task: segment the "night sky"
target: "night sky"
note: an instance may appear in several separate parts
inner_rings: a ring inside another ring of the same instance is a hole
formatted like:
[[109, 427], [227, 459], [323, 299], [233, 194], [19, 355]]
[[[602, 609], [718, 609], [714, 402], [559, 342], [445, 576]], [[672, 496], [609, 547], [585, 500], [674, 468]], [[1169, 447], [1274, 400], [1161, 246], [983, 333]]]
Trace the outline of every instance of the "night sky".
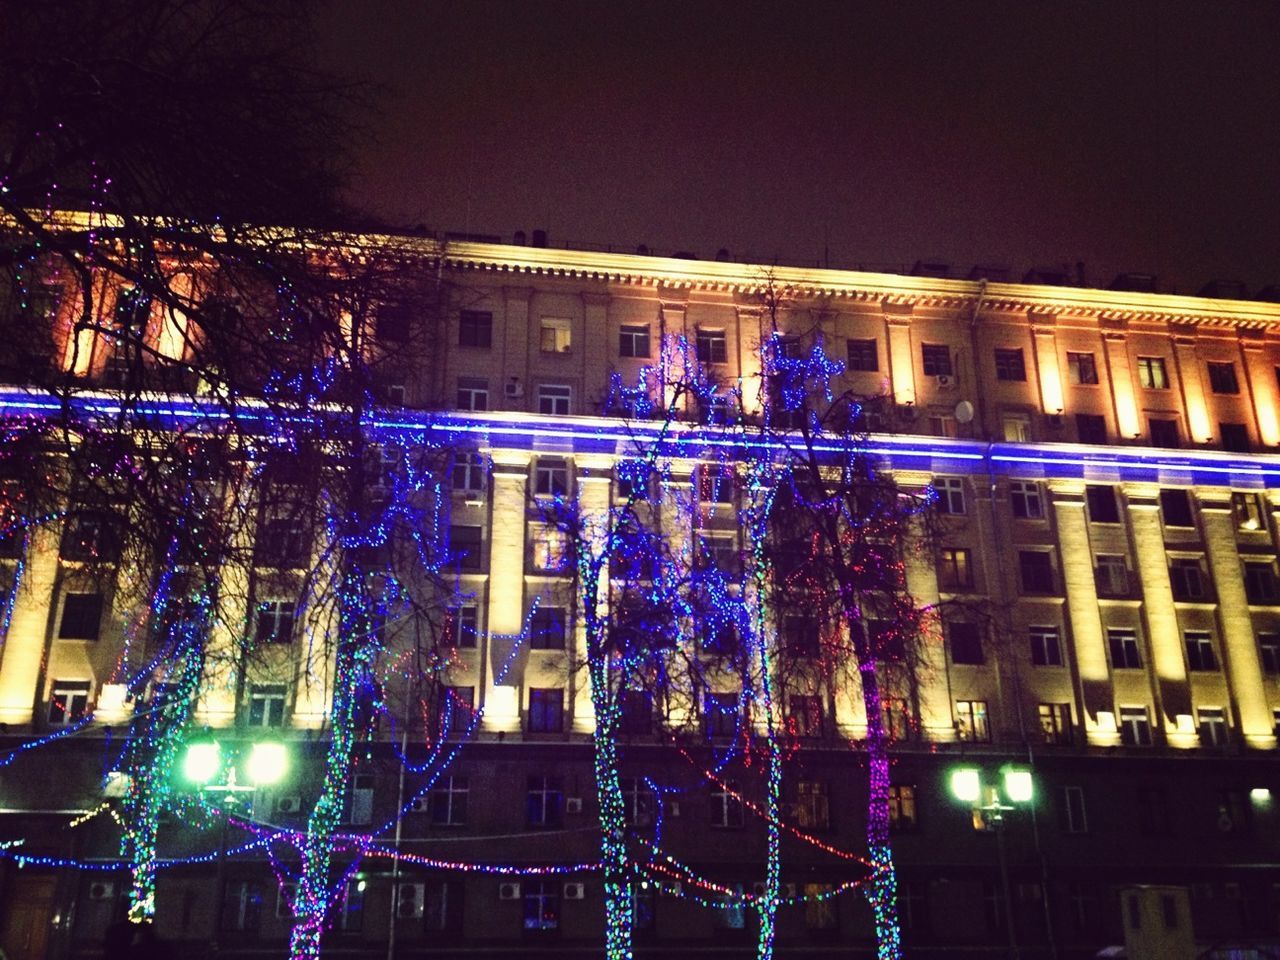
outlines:
[[554, 245], [613, 244], [618, 249], [688, 250], [710, 259], [720, 247], [758, 260], [899, 269], [919, 259], [947, 261], [961, 277], [976, 263], [1006, 266], [1017, 280], [1027, 268], [1083, 264], [1091, 285], [1106, 285], [1118, 271], [1155, 273], [1163, 288], [1194, 293], [1209, 278], [1244, 280], [1252, 290], [1280, 279], [1280, 3], [1092, 2], [677, 3], [334, 0], [322, 19], [326, 67], [383, 83], [377, 145], [365, 150], [351, 199], [392, 224], [503, 235], [545, 227]]

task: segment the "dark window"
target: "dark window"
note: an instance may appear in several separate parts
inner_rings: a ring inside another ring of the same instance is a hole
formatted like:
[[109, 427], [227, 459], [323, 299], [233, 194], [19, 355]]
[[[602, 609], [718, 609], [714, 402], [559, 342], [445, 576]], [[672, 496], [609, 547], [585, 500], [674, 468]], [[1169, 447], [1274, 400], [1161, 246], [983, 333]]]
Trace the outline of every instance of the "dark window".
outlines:
[[247, 880], [234, 880], [226, 883], [223, 893], [222, 929], [228, 932], [255, 933], [259, 928], [264, 902], [262, 888], [258, 883]]
[[1104, 597], [1127, 597], [1130, 591], [1128, 570], [1124, 555], [1096, 554], [1095, 582], [1098, 595]]
[[1091, 521], [1097, 523], [1119, 523], [1121, 519], [1115, 494], [1114, 488], [1110, 486], [1098, 485], [1088, 485], [1086, 489], [1086, 497]]
[[696, 335], [696, 355], [699, 362], [706, 363], [727, 363], [727, 344], [725, 331], [721, 330], [699, 329]]
[[309, 552], [306, 533], [301, 521], [287, 518], [266, 519], [260, 527], [255, 547], [255, 563], [260, 566], [282, 569], [300, 569], [306, 566]]
[[947, 627], [951, 645], [952, 663], [976, 665], [984, 663], [984, 655], [980, 630], [977, 624], [969, 622], [950, 622]]
[[97, 640], [99, 636], [103, 605], [103, 596], [99, 593], [68, 593], [65, 597], [58, 635], [60, 639], [83, 640]]
[[526, 809], [527, 822], [532, 826], [555, 828], [561, 825], [563, 813], [563, 793], [559, 777], [540, 775], [530, 775], [527, 780]]
[[1043, 551], [1019, 551], [1018, 556], [1023, 593], [1045, 594], [1054, 592], [1054, 580], [1051, 554]]
[[648, 358], [650, 354], [650, 338], [649, 327], [644, 325], [621, 325], [619, 336], [619, 353], [621, 357], [640, 358]]
[[277, 728], [283, 726], [288, 688], [283, 684], [255, 684], [250, 687], [249, 700], [248, 726], [258, 728]]
[[81, 516], [69, 522], [62, 539], [60, 555], [63, 559], [88, 562], [93, 561], [113, 562], [119, 557], [119, 548], [117, 539], [106, 518], [101, 516]]
[[472, 723], [475, 700], [475, 688], [470, 686], [452, 686], [444, 688], [441, 706], [441, 730], [450, 733], [465, 733]]
[[449, 608], [448, 615], [446, 634], [453, 646], [461, 648], [474, 648], [477, 642], [478, 626], [478, 606], [470, 604]]
[[135, 288], [120, 291], [115, 306], [114, 322], [117, 330], [135, 339], [139, 339], [144, 335], [150, 318], [152, 301], [151, 297], [144, 292]]
[[739, 710], [739, 693], [715, 693], [709, 692], [704, 695], [704, 723], [707, 737], [732, 737], [737, 731], [737, 721]]
[[996, 348], [995, 353], [995, 366], [997, 379], [1003, 381], [1026, 381], [1026, 374], [1023, 349], [1008, 349]]
[[1074, 384], [1093, 385], [1099, 382], [1094, 353], [1068, 352], [1067, 357], [1070, 382]]
[[1083, 414], [1077, 414], [1075, 418], [1079, 443], [1102, 444], [1107, 443], [1106, 419], [1103, 415]]
[[1247, 597], [1250, 603], [1265, 604], [1273, 604], [1280, 599], [1280, 586], [1277, 581], [1274, 564], [1270, 562], [1245, 562], [1244, 567], [1244, 578]]
[[1140, 669], [1142, 665], [1137, 636], [1135, 630], [1124, 628], [1110, 628], [1107, 632], [1108, 642], [1112, 666], [1116, 669]]
[[1061, 666], [1063, 662], [1059, 632], [1056, 627], [1046, 627], [1032, 626], [1029, 631], [1030, 654], [1032, 663], [1038, 666]]
[[1193, 527], [1194, 523], [1190, 499], [1186, 490], [1161, 490], [1160, 495], [1160, 504], [1165, 525], [1177, 527]]
[[459, 377], [457, 389], [457, 406], [459, 410], [480, 412], [487, 411], [489, 394], [487, 379], [471, 377]]
[[848, 339], [847, 346], [848, 370], [870, 372], [878, 371], [878, 358], [877, 341], [873, 339]]
[[1152, 737], [1149, 713], [1146, 707], [1120, 707], [1119, 723], [1122, 743], [1131, 746], [1152, 746]]
[[622, 777], [619, 782], [623, 798], [625, 822], [629, 825], [645, 826], [652, 823], [657, 804], [657, 796], [644, 777]]
[[1146, 836], [1167, 836], [1171, 834], [1171, 813], [1168, 793], [1164, 788], [1152, 786], [1140, 786], [1135, 793], [1139, 810], [1139, 820], [1140, 832]]
[[1153, 446], [1169, 448], [1176, 448], [1180, 446], [1178, 423], [1176, 419], [1150, 417], [1148, 421], [1149, 425], [1150, 441]]
[[551, 606], [540, 606], [534, 613], [530, 621], [530, 649], [561, 650], [566, 648], [567, 626], [566, 612], [564, 608]]
[[564, 690], [560, 688], [531, 688], [529, 698], [529, 711], [527, 721], [527, 730], [532, 733], [555, 733], [562, 732], [564, 727]]
[[280, 643], [291, 643], [293, 636], [295, 617], [295, 602], [273, 600], [259, 603], [255, 635], [255, 640], [257, 644]]
[[375, 337], [379, 342], [402, 344], [410, 340], [412, 311], [407, 307], [398, 305], [388, 305], [384, 304], [378, 308], [375, 323]]
[[1234, 364], [1229, 362], [1208, 362], [1208, 370], [1211, 392], [1218, 394], [1238, 394], [1240, 389]]
[[1175, 558], [1170, 561], [1169, 569], [1172, 592], [1175, 600], [1195, 602], [1208, 599], [1207, 583], [1199, 560], [1192, 558]]
[[710, 796], [711, 804], [711, 826], [722, 828], [741, 828], [744, 823], [744, 814], [743, 805], [739, 795], [737, 781], [730, 780], [712, 785]]
[[1065, 833], [1080, 834], [1088, 832], [1085, 799], [1083, 788], [1079, 786], [1064, 786], [1059, 809], [1062, 828]]
[[640, 736], [652, 734], [654, 717], [653, 694], [646, 690], [625, 690], [620, 693], [619, 707], [620, 711], [619, 724], [622, 733]]
[[483, 311], [471, 311], [465, 310], [460, 312], [458, 346], [483, 348], [487, 349], [491, 347], [493, 322], [492, 313]]
[[923, 373], [927, 376], [952, 375], [953, 371], [950, 349], [947, 345], [923, 344], [922, 351]]
[[823, 728], [823, 714], [821, 697], [813, 695], [791, 695], [788, 700], [790, 727], [795, 736], [808, 738], [821, 737]]
[[787, 652], [793, 657], [817, 657], [820, 651], [820, 636], [817, 618], [795, 615], [789, 615], [785, 617], [783, 626], [784, 642]]
[[1216, 657], [1211, 637], [1208, 632], [1200, 631], [1185, 631], [1184, 636], [1188, 667], [1193, 671], [1217, 671]]
[[914, 785], [899, 784], [890, 786], [888, 800], [890, 829], [897, 831], [910, 831], [916, 829], [918, 825], [916, 797], [916, 789]]
[[1220, 423], [1219, 428], [1223, 450], [1234, 452], [1248, 453], [1251, 449], [1251, 444], [1246, 424], [1240, 423]]
[[937, 494], [937, 504], [939, 512], [950, 515], [964, 515], [966, 511], [963, 479], [956, 477], [947, 478], [939, 477], [934, 479], [933, 486]]
[[1035, 481], [1013, 481], [1010, 486], [1010, 502], [1013, 515], [1018, 518], [1037, 519], [1044, 517], [1044, 509], [1039, 484]]
[[1271, 676], [1280, 675], [1280, 634], [1272, 633], [1263, 633], [1258, 636], [1261, 665], [1264, 673]]
[[523, 926], [524, 931], [553, 931], [558, 929], [560, 913], [560, 879], [526, 879], [523, 884], [523, 903], [524, 907]]
[[469, 792], [469, 782], [467, 777], [447, 774], [440, 777], [431, 788], [428, 795], [428, 802], [431, 822], [436, 825], [461, 825], [466, 823]]
[[73, 724], [83, 719], [87, 711], [91, 683], [86, 681], [55, 680], [52, 685], [49, 704], [48, 722], [53, 725]]
[[461, 570], [474, 571], [482, 569], [482, 529], [478, 526], [465, 526], [455, 525], [450, 527], [450, 549], [453, 559]]

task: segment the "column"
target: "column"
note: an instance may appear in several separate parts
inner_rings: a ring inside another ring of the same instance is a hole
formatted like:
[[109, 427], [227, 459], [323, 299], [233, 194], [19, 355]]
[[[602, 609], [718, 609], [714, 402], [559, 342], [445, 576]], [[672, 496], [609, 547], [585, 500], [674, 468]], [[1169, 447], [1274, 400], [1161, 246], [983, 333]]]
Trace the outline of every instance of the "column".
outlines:
[[[1108, 746], [1118, 743], [1114, 721], [1114, 703], [1105, 633], [1099, 607], [1091, 549], [1085, 513], [1084, 482], [1074, 480], [1050, 481], [1069, 618], [1069, 628], [1074, 650], [1074, 665], [1079, 681], [1081, 721], [1090, 744]], [[1099, 713], [1112, 713], [1112, 722], [1104, 727], [1099, 725]]]
[[1251, 396], [1260, 441], [1263, 446], [1270, 447], [1280, 445], [1280, 421], [1276, 412], [1280, 407], [1280, 398], [1277, 394], [1277, 383], [1272, 364], [1267, 355], [1265, 341], [1259, 336], [1250, 337], [1248, 331], [1240, 331], [1240, 343], [1246, 382]]
[[911, 315], [886, 315], [889, 360], [890, 384], [895, 403], [900, 405], [913, 404], [916, 399], [913, 358], [910, 330]]
[[538, 349], [537, 338], [531, 334], [529, 308], [533, 290], [527, 287], [503, 287], [503, 315], [495, 320], [493, 349], [498, 352], [494, 367], [506, 377], [517, 377], [525, 386], [524, 397], [518, 400], [508, 400], [503, 393], [506, 379], [490, 383], [490, 397], [493, 408], [502, 403], [504, 409], [536, 409], [535, 387], [529, 380], [531, 373], [530, 355]]
[[757, 415], [762, 412], [765, 404], [763, 358], [759, 344], [764, 343], [766, 332], [762, 324], [763, 313], [759, 305], [735, 304], [740, 375], [739, 384], [743, 394], [742, 400], [744, 412]]
[[1056, 333], [1053, 325], [1057, 318], [1050, 314], [1032, 314], [1030, 318], [1033, 340], [1034, 355], [1039, 381], [1043, 412], [1048, 415], [1061, 416], [1065, 406], [1063, 386], [1056, 342]]
[[489, 573], [485, 638], [483, 729], [495, 732], [517, 731], [520, 725], [521, 672], [514, 660], [524, 623], [524, 580], [528, 468], [531, 457], [528, 451], [494, 449], [489, 452], [492, 459], [493, 497], [488, 547]]
[[[219, 572], [217, 587], [217, 602], [211, 611], [204, 674], [195, 711], [196, 722], [203, 726], [222, 728], [235, 726], [237, 697], [243, 666], [241, 654], [241, 640], [249, 626], [250, 566], [242, 559], [227, 562]], [[240, 523], [230, 553], [233, 558], [249, 558], [254, 555], [254, 523]], [[258, 503], [252, 500], [247, 504], [234, 506], [256, 516]], [[223, 503], [223, 509], [229, 509], [230, 503]]]
[[[696, 514], [692, 476], [695, 464], [691, 461], [681, 459], [666, 461], [667, 477], [662, 489], [658, 513], [658, 523], [672, 556], [686, 568], [691, 567], [693, 556], [692, 519]], [[672, 664], [673, 680], [680, 685], [668, 721], [674, 729], [679, 729], [685, 724], [697, 724], [702, 714], [702, 704], [694, 701], [691, 671], [677, 661]]]
[[51, 626], [50, 619], [56, 604], [60, 524], [50, 523], [33, 529], [20, 587], [16, 596], [0, 662], [0, 722], [15, 725], [32, 723], [33, 706], [43, 693], [36, 688], [40, 681], [46, 641]]
[[1208, 561], [1216, 592], [1219, 629], [1229, 683], [1244, 738], [1249, 747], [1275, 748], [1276, 739], [1243, 579], [1229, 490], [1197, 490]]
[[1157, 709], [1163, 710], [1165, 729], [1171, 744], [1191, 746], [1198, 742], [1193, 725], [1188, 731], [1189, 719], [1183, 721], [1183, 729], [1179, 730], [1178, 716], [1191, 717], [1190, 693], [1178, 620], [1173, 597], [1159, 508], [1158, 487], [1142, 484], [1124, 484], [1136, 562], [1143, 593], [1142, 607], [1158, 696]]
[[1197, 340], [1193, 332], [1176, 334], [1172, 338], [1186, 412], [1188, 433], [1192, 443], [1203, 444], [1213, 441], [1215, 425], [1211, 422], [1206, 401], [1206, 392], [1204, 382], [1204, 365], [1198, 355]]
[[[607, 529], [611, 496], [612, 458], [606, 455], [575, 455], [575, 461], [578, 506], [586, 542], [583, 547], [594, 552], [606, 549], [603, 535]], [[575, 623], [573, 635], [572, 712], [570, 729], [576, 733], [591, 734], [595, 728], [595, 717], [588, 669], [588, 653], [585, 616], [580, 615]], [[600, 613], [606, 612], [609, 604], [610, 584], [607, 561], [601, 567], [597, 596]]]
[[1117, 430], [1122, 439], [1135, 439], [1141, 436], [1143, 428], [1135, 396], [1132, 371], [1129, 360], [1126, 337], [1122, 330], [1104, 330], [1102, 335], [1104, 356], [1107, 368], [1116, 418]]
[[605, 293], [584, 292], [580, 295], [583, 306], [583, 320], [580, 343], [575, 341], [573, 348], [580, 364], [581, 390], [577, 409], [588, 413], [587, 401], [608, 395], [609, 390], [609, 375], [615, 366], [613, 360], [617, 339], [616, 332], [610, 328], [608, 321], [609, 296]]

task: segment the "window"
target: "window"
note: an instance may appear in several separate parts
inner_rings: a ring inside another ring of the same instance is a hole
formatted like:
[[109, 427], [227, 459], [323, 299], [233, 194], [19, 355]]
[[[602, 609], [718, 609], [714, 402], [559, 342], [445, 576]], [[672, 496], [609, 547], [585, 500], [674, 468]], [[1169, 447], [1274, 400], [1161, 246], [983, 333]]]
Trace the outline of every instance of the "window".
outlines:
[[451, 486], [454, 491], [463, 493], [472, 494], [482, 493], [486, 486], [486, 471], [484, 459], [478, 452], [462, 452], [456, 454], [451, 472]]
[[1139, 379], [1142, 387], [1149, 389], [1168, 389], [1169, 382], [1164, 358], [1156, 357], [1138, 357], [1138, 364]]
[[527, 821], [530, 826], [549, 828], [559, 827], [562, 823], [563, 803], [563, 793], [559, 777], [544, 775], [530, 775], [527, 779], [526, 807]]
[[697, 485], [698, 499], [701, 504], [712, 504], [729, 505], [733, 504], [736, 485], [736, 475], [731, 468], [718, 469], [704, 465], [697, 469]]
[[564, 691], [560, 688], [530, 688], [529, 707], [527, 722], [527, 730], [531, 733], [558, 733], [564, 730]]
[[1263, 672], [1270, 676], [1280, 675], [1280, 634], [1274, 633], [1259, 633], [1258, 638], [1260, 659]]
[[1100, 554], [1096, 556], [1095, 577], [1097, 593], [1102, 597], [1123, 597], [1129, 594], [1129, 581], [1127, 565], [1124, 556]]
[[257, 882], [246, 880], [229, 880], [225, 885], [223, 895], [222, 926], [224, 932], [256, 932], [259, 927], [263, 906], [263, 895], [261, 886]]
[[1161, 509], [1165, 526], [1186, 527], [1194, 527], [1194, 522], [1190, 500], [1187, 491], [1179, 489], [1161, 490], [1159, 496]]
[[412, 314], [408, 307], [399, 305], [383, 304], [377, 307], [374, 325], [374, 337], [382, 345], [407, 343], [410, 339]]
[[534, 530], [530, 543], [533, 570], [539, 573], [562, 573], [568, 570], [571, 563], [570, 542], [567, 532], [553, 527], [541, 525]]
[[1202, 569], [1200, 560], [1192, 558], [1175, 558], [1170, 561], [1170, 580], [1174, 599], [1180, 601], [1198, 602], [1208, 599], [1208, 586]]
[[1244, 562], [1244, 580], [1248, 601], [1253, 604], [1275, 604], [1280, 597], [1280, 586], [1277, 582], [1274, 563], [1270, 562]]
[[821, 697], [812, 695], [792, 695], [788, 697], [789, 725], [794, 736], [806, 738], [822, 737], [823, 728], [823, 714]]
[[538, 386], [538, 413], [546, 415], [564, 416], [570, 413], [572, 392], [571, 387], [564, 385], [543, 384]]
[[540, 496], [551, 496], [562, 497], [568, 492], [569, 476], [567, 464], [565, 460], [550, 458], [539, 458], [535, 471], [535, 493]]
[[1198, 716], [1201, 744], [1207, 747], [1226, 747], [1228, 742], [1228, 730], [1224, 707], [1202, 707], [1197, 711]]
[[94, 641], [99, 638], [103, 605], [103, 597], [101, 593], [69, 593], [64, 596], [62, 615], [60, 620], [58, 636], [61, 639]]
[[458, 346], [490, 349], [492, 341], [492, 332], [493, 320], [492, 313], [482, 311], [464, 310], [460, 312]]
[[1148, 709], [1144, 706], [1127, 707], [1121, 706], [1119, 713], [1119, 724], [1122, 742], [1127, 745], [1145, 747], [1152, 745], [1152, 736]]
[[719, 693], [707, 692], [704, 697], [704, 723], [707, 737], [731, 737], [736, 735], [740, 696], [736, 693]]
[[464, 825], [467, 819], [467, 807], [469, 792], [469, 782], [466, 776], [447, 774], [441, 776], [429, 790], [428, 799], [431, 824], [446, 826]]
[[797, 784], [797, 800], [794, 813], [797, 825], [802, 829], [824, 831], [830, 829], [830, 800], [827, 785], [824, 781], [800, 780]]
[[1032, 441], [1030, 418], [1026, 413], [1007, 413], [1002, 416], [1002, 434], [1005, 441], [1015, 443], [1026, 443]]
[[634, 826], [647, 826], [653, 822], [657, 799], [653, 790], [644, 778], [636, 777], [621, 777], [620, 784], [624, 807], [624, 813], [626, 824]]
[[1068, 352], [1067, 356], [1069, 379], [1072, 384], [1083, 385], [1096, 385], [1099, 381], [1094, 353]]
[[1016, 518], [1037, 519], [1044, 517], [1044, 509], [1039, 484], [1034, 481], [1012, 481], [1010, 489], [1010, 500], [1013, 513]]
[[800, 615], [787, 615], [783, 622], [783, 638], [787, 653], [795, 657], [816, 657], [820, 650], [820, 633], [817, 618]]
[[1066, 745], [1071, 743], [1072, 726], [1070, 705], [1066, 703], [1039, 703], [1037, 709], [1038, 719], [1045, 744], [1060, 745]]
[[1264, 529], [1264, 517], [1258, 496], [1252, 493], [1234, 492], [1232, 496], [1232, 507], [1235, 523], [1238, 529], [1246, 531], [1255, 531]]
[[450, 608], [448, 612], [447, 628], [446, 633], [452, 645], [458, 648], [473, 648], [477, 646], [478, 626], [478, 607], [473, 604], [466, 604]]
[[84, 718], [87, 712], [91, 685], [90, 681], [68, 680], [55, 680], [52, 685], [47, 718], [50, 725], [65, 725], [77, 723]]
[[255, 636], [255, 643], [260, 644], [286, 644], [292, 642], [295, 619], [295, 605], [294, 601], [271, 600], [259, 603]]
[[1247, 453], [1251, 451], [1251, 444], [1247, 425], [1242, 423], [1219, 422], [1222, 449], [1233, 452]]
[[259, 529], [255, 549], [255, 563], [260, 566], [284, 569], [299, 569], [305, 567], [308, 559], [307, 536], [301, 521], [289, 518], [266, 519]]
[[1164, 923], [1166, 929], [1176, 929], [1178, 926], [1178, 914], [1177, 903], [1175, 899], [1172, 895], [1162, 894], [1160, 898], [1161, 904], [1161, 910]]
[[1019, 348], [1014, 349], [998, 348], [994, 352], [996, 376], [999, 381], [1026, 381], [1026, 372], [1023, 350]]
[[530, 619], [530, 648], [537, 650], [564, 650], [566, 646], [567, 632], [567, 617], [565, 608], [553, 606], [539, 606]]
[[881, 707], [881, 719], [882, 727], [886, 735], [891, 741], [902, 742], [910, 740], [914, 724], [914, 715], [912, 711], [910, 701], [903, 698], [883, 697]]
[[1084, 790], [1079, 786], [1065, 786], [1062, 790], [1060, 809], [1060, 815], [1063, 831], [1072, 834], [1082, 834], [1088, 831]]
[[1140, 831], [1143, 835], [1164, 837], [1172, 834], [1172, 819], [1168, 792], [1161, 786], [1145, 785], [1137, 787], [1136, 796], [1139, 813], [1139, 821]]
[[916, 789], [914, 785], [890, 785], [888, 797], [889, 824], [891, 830], [904, 831], [914, 830], [918, 826], [916, 796]]
[[1075, 417], [1078, 442], [1092, 444], [1107, 444], [1107, 437], [1106, 421], [1104, 416], [1089, 414], [1077, 414]]
[[1203, 631], [1184, 631], [1184, 641], [1189, 669], [1193, 671], [1216, 671], [1218, 667], [1210, 633]]
[[60, 555], [62, 559], [87, 562], [96, 561], [112, 562], [118, 559], [119, 547], [115, 534], [104, 517], [98, 516], [82, 516], [68, 522], [60, 547]]
[[902, 928], [916, 933], [924, 933], [930, 930], [931, 922], [928, 891], [929, 887], [927, 882], [898, 880], [898, 912]]
[[114, 324], [117, 330], [134, 338], [141, 338], [144, 334], [150, 318], [152, 301], [150, 296], [143, 291], [135, 288], [121, 290], [116, 300], [114, 316]]
[[991, 738], [986, 701], [965, 700], [956, 702], [956, 727], [958, 740], [970, 742], [988, 742]]
[[653, 931], [655, 924], [655, 886], [647, 882], [633, 883], [629, 885], [631, 901], [632, 925], [634, 931]]
[[740, 556], [735, 533], [705, 533], [698, 537], [698, 559], [704, 568], [714, 568], [730, 579], [740, 573]]
[[283, 684], [255, 684], [250, 687], [249, 699], [248, 726], [260, 728], [276, 728], [284, 726], [284, 719], [287, 687]]
[[737, 781], [729, 780], [713, 785], [710, 795], [711, 805], [711, 826], [719, 828], [741, 828], [744, 823], [743, 805], [738, 793]]
[[619, 336], [619, 353], [621, 357], [646, 359], [650, 357], [650, 333], [648, 325], [621, 325]]
[[1130, 628], [1113, 628], [1107, 630], [1108, 645], [1113, 669], [1141, 669], [1142, 664], [1136, 631]]
[[973, 589], [974, 584], [972, 557], [971, 550], [967, 548], [943, 548], [940, 553], [939, 587], [945, 591], [956, 591]]
[[852, 372], [873, 372], [878, 371], [878, 353], [876, 339], [848, 339], [847, 344], [847, 369]]
[[976, 623], [956, 621], [947, 624], [947, 631], [949, 636], [953, 663], [958, 664], [981, 665], [984, 661], [980, 628]]
[[541, 352], [562, 354], [571, 352], [571, 321], [567, 318], [542, 317], [540, 321], [539, 341]]
[[482, 569], [482, 530], [480, 526], [454, 525], [450, 528], [450, 551], [453, 559], [462, 571], [478, 571]]
[[1029, 630], [1030, 654], [1032, 663], [1037, 666], [1062, 666], [1063, 662], [1059, 631], [1057, 627], [1051, 626], [1032, 626]]
[[526, 879], [522, 881], [523, 899], [523, 930], [528, 931], [553, 931], [558, 929], [560, 916], [560, 885], [562, 881], [558, 879]]
[[953, 375], [953, 369], [950, 349], [947, 345], [926, 344], [922, 346], [922, 362], [924, 375], [928, 376]]
[[1238, 380], [1234, 364], [1230, 362], [1208, 362], [1207, 366], [1211, 391], [1216, 394], [1236, 394], [1240, 393]]
[[1018, 551], [1019, 569], [1023, 592], [1029, 594], [1050, 594], [1054, 592], [1054, 579], [1051, 553], [1043, 551]]
[[615, 468], [615, 501], [635, 500], [644, 501], [651, 498], [655, 474], [651, 466], [643, 461], [624, 461]]
[[957, 438], [959, 434], [959, 423], [954, 417], [943, 414], [931, 414], [928, 418], [928, 431], [930, 435], [942, 437]]
[[933, 484], [935, 490], [937, 494], [937, 503], [939, 512], [950, 515], [964, 515], [966, 511], [963, 480], [959, 478], [935, 478]]
[[620, 692], [619, 703], [619, 728], [622, 733], [637, 736], [646, 736], [652, 733], [654, 715], [653, 694], [646, 690], [629, 689]]
[[466, 733], [473, 722], [475, 698], [475, 688], [470, 686], [450, 686], [443, 689], [440, 729], [445, 732], [457, 734]]
[[698, 361], [704, 363], [727, 363], [727, 346], [725, 330], [705, 329], [699, 328], [696, 335], [696, 356]]
[[1177, 419], [1168, 418], [1148, 417], [1150, 441], [1153, 446], [1169, 448], [1179, 448], [1180, 442]]
[[471, 377], [459, 377], [457, 391], [457, 406], [459, 410], [479, 412], [488, 411], [489, 392], [487, 379]]
[[1086, 490], [1086, 500], [1089, 512], [1090, 520], [1095, 523], [1119, 523], [1121, 519], [1114, 488], [1106, 485], [1087, 485]]
[[727, 888], [728, 892], [715, 894], [713, 898], [712, 921], [715, 929], [720, 930], [740, 931], [746, 928], [746, 910], [744, 898], [744, 883], [727, 883], [720, 885]]
[[363, 929], [364, 903], [367, 881], [362, 877], [352, 877], [345, 882], [339, 904], [340, 913], [338, 919], [338, 926], [341, 931], [349, 933], [357, 933]]
[[805, 929], [812, 933], [836, 931], [839, 927], [836, 899], [833, 895], [834, 889], [833, 885], [828, 883], [803, 883], [802, 892], [805, 898], [804, 905]]

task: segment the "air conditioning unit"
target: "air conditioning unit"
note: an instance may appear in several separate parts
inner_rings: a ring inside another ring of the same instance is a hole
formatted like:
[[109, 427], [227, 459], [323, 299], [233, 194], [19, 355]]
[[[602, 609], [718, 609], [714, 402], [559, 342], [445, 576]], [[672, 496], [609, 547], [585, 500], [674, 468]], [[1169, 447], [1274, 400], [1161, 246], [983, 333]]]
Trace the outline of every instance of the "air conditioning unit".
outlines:
[[666, 816], [673, 818], [679, 818], [681, 815], [681, 808], [678, 800], [668, 799], [666, 802]]
[[940, 374], [935, 377], [936, 386], [940, 389], [949, 389], [954, 388], [957, 384], [957, 378], [951, 374]]
[[114, 882], [108, 881], [95, 881], [90, 884], [88, 892], [88, 899], [92, 901], [106, 901], [114, 898], [116, 890]]
[[566, 900], [583, 900], [585, 897], [585, 884], [581, 882], [566, 882], [563, 886], [563, 898]]
[[409, 806], [409, 812], [417, 814], [424, 814], [428, 812], [428, 799], [425, 795], [413, 799]]
[[296, 814], [300, 812], [302, 804], [300, 796], [295, 795], [278, 796], [275, 803], [275, 812], [279, 814]]
[[919, 417], [919, 412], [915, 406], [910, 404], [903, 404], [898, 407], [898, 414], [900, 418], [906, 421], [914, 421]]
[[419, 883], [399, 883], [396, 888], [396, 917], [403, 919], [414, 919], [421, 918], [424, 914], [425, 884]]
[[793, 883], [784, 883], [780, 885], [780, 896], [790, 899], [796, 898], [797, 893], [797, 884]]
[[[781, 899], [789, 899], [796, 897], [797, 887], [796, 883], [780, 883], [778, 889], [777, 897]], [[753, 895], [759, 899], [765, 896], [767, 885], [765, 882], [758, 882], [753, 885]]]
[[1058, 429], [1062, 428], [1064, 424], [1064, 417], [1060, 414], [1050, 414], [1047, 418], [1048, 425], [1053, 428]]
[[767, 892], [767, 882], [757, 882], [753, 884], [752, 890], [754, 897], [761, 898], [765, 896]]
[[503, 882], [499, 884], [498, 893], [499, 899], [509, 901], [520, 899], [521, 893], [521, 885], [517, 882]]
[[565, 801], [565, 810], [566, 814], [581, 814], [583, 811], [583, 800], [579, 797], [568, 797]]
[[518, 378], [513, 377], [505, 383], [504, 390], [505, 396], [509, 399], [519, 399], [524, 397], [524, 389], [523, 385]]

